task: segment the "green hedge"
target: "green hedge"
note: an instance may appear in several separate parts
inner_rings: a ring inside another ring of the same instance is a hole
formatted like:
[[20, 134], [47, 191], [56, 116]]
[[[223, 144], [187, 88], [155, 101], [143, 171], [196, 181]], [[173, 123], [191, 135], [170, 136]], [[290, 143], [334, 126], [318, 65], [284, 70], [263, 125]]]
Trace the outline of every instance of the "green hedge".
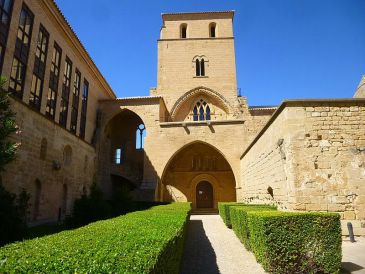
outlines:
[[178, 273], [181, 259], [187, 222], [190, 210], [190, 203], [176, 203], [168, 205], [157, 206], [148, 210], [130, 213], [126, 215], [103, 221], [96, 222], [74, 230], [70, 230], [44, 237], [11, 244], [0, 248], [0, 273], [25, 273], [146, 273]]
[[232, 227], [232, 228], [237, 236], [244, 245], [248, 251], [249, 249], [250, 251], [250, 241], [249, 243], [250, 236], [247, 219], [247, 212], [254, 211], [265, 211], [276, 210], [278, 209], [274, 206], [266, 205], [268, 206], [260, 205], [249, 205], [245, 206], [240, 206], [230, 207], [230, 216]]
[[339, 214], [331, 213], [304, 213], [271, 211], [261, 212], [247, 212], [248, 220], [248, 225], [250, 233], [250, 245], [255, 256], [258, 262], [262, 264], [265, 270], [272, 273], [338, 273], [341, 265], [341, 235], [340, 218]]
[[233, 202], [219, 202], [218, 205], [219, 213], [220, 215], [227, 227], [232, 228], [231, 218], [230, 213], [230, 208], [239, 206], [239, 207], [243, 206], [248, 207], [262, 207], [266, 208], [268, 207], [276, 209], [276, 207], [274, 206], [258, 204], [249, 204]]

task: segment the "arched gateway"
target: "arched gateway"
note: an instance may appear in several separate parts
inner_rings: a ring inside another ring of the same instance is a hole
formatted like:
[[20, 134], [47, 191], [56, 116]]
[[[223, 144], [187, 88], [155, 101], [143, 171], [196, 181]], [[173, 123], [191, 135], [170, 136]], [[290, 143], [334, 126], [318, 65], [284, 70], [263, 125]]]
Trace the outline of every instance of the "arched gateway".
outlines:
[[165, 201], [187, 201], [192, 202], [193, 209], [216, 209], [218, 202], [227, 201], [236, 201], [235, 182], [234, 175], [229, 164], [221, 152], [214, 147], [206, 143], [198, 141], [187, 145], [175, 153], [167, 164], [163, 174], [160, 195], [160, 200]]

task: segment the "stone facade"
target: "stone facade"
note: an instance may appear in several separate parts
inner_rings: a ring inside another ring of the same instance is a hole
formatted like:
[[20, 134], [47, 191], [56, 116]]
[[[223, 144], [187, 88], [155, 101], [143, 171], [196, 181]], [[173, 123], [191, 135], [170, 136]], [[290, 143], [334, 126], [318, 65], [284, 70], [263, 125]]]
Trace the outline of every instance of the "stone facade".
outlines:
[[[195, 210], [215, 210], [219, 201], [245, 201], [251, 203], [275, 203], [285, 210], [330, 211], [340, 212], [343, 220], [352, 220], [357, 234], [364, 234], [364, 103], [363, 99], [303, 101], [286, 101], [279, 107], [249, 106], [246, 98], [238, 95], [236, 75], [233, 23], [234, 11], [162, 14], [163, 24], [158, 42], [158, 68], [157, 87], [150, 89], [150, 96], [125, 98], [117, 98], [52, 0], [27, 0], [14, 2], [1, 74], [8, 76], [14, 69], [13, 60], [20, 12], [24, 4], [34, 15], [34, 20], [22, 96], [14, 96], [12, 101], [20, 131], [11, 138], [20, 144], [17, 160], [10, 164], [2, 177], [5, 187], [15, 193], [24, 189], [31, 194], [30, 223], [49, 222], [61, 219], [70, 212], [74, 200], [88, 191], [92, 182], [97, 182], [108, 198], [113, 198], [113, 194], [122, 189], [138, 200], [177, 201], [191, 201]], [[33, 87], [32, 76], [37, 60], [36, 53], [38, 33], [42, 27], [50, 33], [40, 107], [36, 109], [29, 104]], [[47, 94], [52, 66], [54, 41], [62, 49], [58, 94], [54, 117], [47, 116]], [[67, 125], [60, 126], [61, 96], [64, 91], [63, 87], [66, 55], [72, 61], [71, 82]], [[85, 79], [89, 84], [86, 116], [82, 114]], [[81, 73], [81, 94], [78, 102], [73, 93], [78, 83], [76, 69]], [[72, 132], [71, 117], [76, 104], [78, 108], [76, 132]], [[84, 137], [80, 126], [82, 117], [86, 118], [86, 128]], [[361, 97], [363, 84], [360, 84], [356, 97]]]
[[365, 205], [364, 201], [365, 193], [365, 99], [349, 99], [347, 100], [285, 101], [241, 157], [241, 184], [238, 199], [249, 202], [261, 203], [266, 202], [277, 204], [281, 208], [287, 210], [326, 211], [339, 212], [343, 220], [344, 227], [343, 231], [346, 232], [346, 222], [351, 220], [356, 234], [365, 235]]
[[[16, 113], [16, 121], [20, 132], [11, 138], [19, 144], [16, 160], [6, 167], [6, 172], [2, 174], [2, 182], [8, 190], [17, 193], [23, 189], [30, 194], [30, 207], [29, 222], [34, 224], [42, 222], [51, 222], [70, 214], [74, 200], [89, 190], [90, 186], [94, 180], [96, 169], [96, 151], [92, 143], [96, 129], [97, 110], [99, 100], [115, 98], [115, 95], [96, 67], [53, 1], [45, 0], [28, 0], [24, 1], [13, 1], [12, 10], [9, 25], [9, 32], [3, 57], [1, 74], [9, 79], [12, 71], [21, 11], [24, 6], [34, 15], [27, 62], [22, 96], [15, 95], [12, 100], [12, 107]], [[32, 78], [39, 32], [41, 25], [49, 33], [48, 48], [46, 55], [40, 109], [35, 108], [29, 104], [30, 93], [32, 88]], [[62, 51], [60, 62], [55, 117], [46, 116], [47, 95], [55, 42]], [[59, 124], [65, 65], [66, 56], [72, 61], [71, 80], [67, 123], [64, 128]], [[73, 94], [76, 68], [81, 73], [80, 96], [78, 103], [78, 113], [76, 133], [70, 133], [71, 107], [74, 102]], [[80, 133], [82, 98], [84, 79], [88, 81], [89, 85], [87, 104], [85, 135], [82, 139]]]

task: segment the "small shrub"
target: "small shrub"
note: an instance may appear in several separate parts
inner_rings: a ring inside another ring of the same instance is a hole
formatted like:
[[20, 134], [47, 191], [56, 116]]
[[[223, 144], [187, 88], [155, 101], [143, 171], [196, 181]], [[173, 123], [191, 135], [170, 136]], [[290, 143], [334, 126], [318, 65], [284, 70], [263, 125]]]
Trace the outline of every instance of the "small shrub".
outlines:
[[267, 205], [263, 204], [249, 204], [233, 202], [222, 202], [218, 204], [219, 213], [220, 215], [227, 227], [232, 228], [231, 217], [231, 213], [230, 208], [235, 207], [243, 207], [241, 206], [249, 207], [253, 207], [257, 208], [261, 207], [266, 208], [272, 209], [270, 208], [276, 209], [276, 206]]
[[223, 221], [226, 225], [227, 227], [231, 228], [230, 214], [229, 207], [232, 206], [241, 206], [248, 205], [244, 203], [230, 202], [220, 202], [219, 201], [218, 206], [219, 213]]
[[190, 203], [173, 203], [173, 204], [157, 206], [147, 210], [130, 213], [116, 218], [96, 222], [77, 229], [65, 231], [52, 235], [7, 245], [0, 249], [0, 273], [179, 273], [180, 264], [183, 251], [184, 242], [187, 222], [190, 210]]
[[0, 246], [13, 241], [22, 239], [26, 232], [26, 223], [27, 207], [29, 198], [28, 194], [24, 191], [21, 192], [18, 197], [16, 195], [9, 192], [5, 190], [5, 189], [0, 182], [0, 242]]
[[250, 245], [255, 256], [258, 262], [262, 264], [265, 270], [272, 273], [338, 273], [341, 265], [341, 235], [340, 218], [339, 214], [333, 213], [309, 213], [287, 212], [271, 211], [261, 212], [258, 211], [254, 212], [247, 212], [248, 227], [250, 232]]
[[276, 206], [264, 205], [247, 205], [245, 206], [239, 206], [231, 207], [229, 208], [232, 227], [236, 235], [244, 245], [248, 251], [249, 249], [250, 251], [250, 233], [248, 228], [247, 217], [247, 213], [251, 211], [265, 211], [276, 210]]

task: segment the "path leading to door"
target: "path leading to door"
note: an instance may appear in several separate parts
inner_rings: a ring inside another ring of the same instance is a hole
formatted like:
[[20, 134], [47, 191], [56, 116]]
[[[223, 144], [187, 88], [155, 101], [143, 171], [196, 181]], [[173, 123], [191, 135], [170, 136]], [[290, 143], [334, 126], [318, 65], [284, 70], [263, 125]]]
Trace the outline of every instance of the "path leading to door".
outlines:
[[255, 273], [265, 273], [262, 267], [257, 263], [253, 254], [247, 251], [232, 230], [228, 229], [223, 222], [219, 215], [192, 215], [189, 222], [187, 239], [183, 259], [181, 274], [197, 274], [201, 273], [208, 274], [225, 273], [230, 274]]

